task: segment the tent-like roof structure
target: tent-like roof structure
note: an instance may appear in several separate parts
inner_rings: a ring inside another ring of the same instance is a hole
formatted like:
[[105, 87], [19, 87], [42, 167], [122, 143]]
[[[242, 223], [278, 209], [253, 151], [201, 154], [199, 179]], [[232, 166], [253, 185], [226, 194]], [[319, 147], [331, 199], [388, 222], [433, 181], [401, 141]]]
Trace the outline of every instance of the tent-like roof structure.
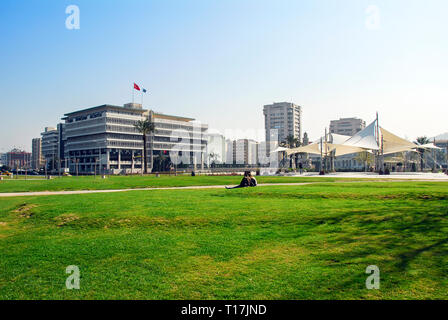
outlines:
[[348, 146], [356, 147], [373, 150], [379, 150], [380, 148], [377, 143], [378, 139], [377, 140], [376, 120], [364, 129], [357, 133], [349, 139], [342, 144]]
[[418, 146], [417, 145], [413, 143], [399, 137], [393, 134], [381, 127], [380, 128], [380, 129], [382, 137], [383, 149], [383, 153], [384, 155], [398, 152], [409, 151], [410, 151]]
[[418, 145], [418, 148], [431, 149], [435, 149], [442, 150], [444, 149], [436, 146], [432, 143], [427, 143], [429, 144]]
[[[321, 149], [323, 149], [322, 153], [326, 154], [329, 152], [334, 151], [335, 157], [343, 155], [368, 151], [381, 150], [384, 155], [400, 152], [411, 151], [420, 146], [395, 135], [383, 128], [377, 126], [377, 120], [375, 120], [365, 128], [351, 137], [332, 133], [328, 134], [326, 138], [321, 138], [317, 141], [309, 145], [287, 150], [288, 157], [291, 154], [300, 153], [321, 154]], [[430, 144], [431, 146], [421, 146], [419, 147], [438, 148]]]
[[333, 133], [329, 133], [328, 135], [329, 137], [328, 141], [329, 141], [333, 144], [342, 144], [348, 140], [352, 137], [347, 135], [342, 135]]
[[[300, 147], [289, 149], [286, 151], [288, 156], [292, 154], [301, 153], [317, 154], [320, 155], [321, 153], [321, 144], [319, 143], [313, 143], [308, 145]], [[325, 153], [325, 151], [322, 152]]]
[[279, 152], [283, 152], [288, 150], [288, 148], [282, 147], [280, 146], [275, 149], [276, 150], [271, 151], [271, 153]]
[[329, 144], [329, 151], [335, 151], [334, 154], [335, 158], [336, 157], [348, 154], [357, 153], [366, 151], [366, 149], [359, 147], [353, 146], [349, 146], [342, 144]]

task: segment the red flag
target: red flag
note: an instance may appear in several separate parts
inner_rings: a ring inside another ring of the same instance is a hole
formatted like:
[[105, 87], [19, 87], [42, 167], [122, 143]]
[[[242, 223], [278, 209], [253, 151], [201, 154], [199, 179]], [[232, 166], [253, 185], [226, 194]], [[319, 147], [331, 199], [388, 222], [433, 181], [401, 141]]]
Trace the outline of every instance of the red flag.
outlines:
[[135, 83], [134, 84], [134, 89], [140, 91], [140, 87]]

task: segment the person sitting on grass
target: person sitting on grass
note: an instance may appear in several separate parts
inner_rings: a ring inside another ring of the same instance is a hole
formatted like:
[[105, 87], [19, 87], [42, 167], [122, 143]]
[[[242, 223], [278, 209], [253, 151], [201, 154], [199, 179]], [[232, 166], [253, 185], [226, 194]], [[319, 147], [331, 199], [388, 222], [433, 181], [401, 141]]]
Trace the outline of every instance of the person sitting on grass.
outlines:
[[257, 182], [255, 178], [252, 175], [250, 171], [245, 171], [244, 176], [239, 185], [234, 187], [227, 187], [226, 185], [226, 189], [231, 189], [247, 187], [253, 187], [257, 186]]

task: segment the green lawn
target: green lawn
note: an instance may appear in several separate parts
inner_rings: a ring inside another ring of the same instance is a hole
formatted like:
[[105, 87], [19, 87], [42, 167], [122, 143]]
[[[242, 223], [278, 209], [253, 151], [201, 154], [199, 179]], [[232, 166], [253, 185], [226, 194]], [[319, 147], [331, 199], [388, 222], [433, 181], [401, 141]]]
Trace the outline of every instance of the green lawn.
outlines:
[[[136, 191], [120, 193], [6, 198], [0, 200], [0, 299], [395, 299], [448, 299], [448, 182], [366, 182], [362, 183], [326, 183], [303, 186], [281, 186], [232, 190], [217, 189]], [[81, 269], [81, 290], [65, 290], [65, 267], [76, 264]], [[381, 272], [381, 290], [366, 290], [367, 265], [377, 265]]]
[[[26, 181], [22, 180], [8, 180], [0, 181], [0, 192], [17, 192], [40, 191], [79, 190], [99, 190], [124, 189], [154, 187], [209, 186], [207, 185], [237, 185], [241, 180], [242, 176], [200, 176], [192, 177], [187, 175], [171, 176], [161, 176], [157, 178], [153, 175], [149, 176], [111, 176], [105, 179], [99, 177], [89, 176], [55, 178], [51, 180], [30, 180]], [[258, 183], [308, 182], [325, 181], [329, 182], [336, 181], [344, 181], [363, 180], [361, 179], [340, 178], [324, 177], [280, 177], [276, 176], [266, 177], [257, 177]]]

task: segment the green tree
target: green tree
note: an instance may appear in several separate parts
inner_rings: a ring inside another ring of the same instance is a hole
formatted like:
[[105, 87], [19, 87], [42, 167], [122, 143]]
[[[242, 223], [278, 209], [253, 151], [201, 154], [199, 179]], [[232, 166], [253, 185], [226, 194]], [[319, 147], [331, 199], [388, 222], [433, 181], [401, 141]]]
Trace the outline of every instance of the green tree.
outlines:
[[364, 163], [365, 169], [365, 171], [368, 171], [368, 167], [374, 163], [374, 159], [373, 154], [366, 151], [362, 151], [364, 152], [359, 152], [355, 158], [356, 161]]
[[286, 139], [286, 146], [289, 148], [293, 148], [297, 146], [299, 142], [298, 143], [298, 138], [297, 138], [292, 135], [288, 135]]
[[147, 136], [155, 131], [155, 126], [153, 122], [149, 119], [144, 119], [146, 120], [140, 120], [135, 123], [134, 126], [137, 130], [137, 131], [141, 133], [143, 138], [143, 152], [144, 172], [146, 175], [147, 171]]
[[211, 152], [211, 154], [210, 152], [208, 156], [209, 158], [209, 164], [211, 168], [212, 164], [214, 166], [216, 161], [218, 158], [218, 154], [217, 154], [213, 152]]
[[[297, 147], [299, 144], [299, 139], [295, 137], [292, 135], [288, 135], [286, 139], [286, 147], [290, 149], [293, 148]], [[290, 167], [292, 167], [293, 160], [294, 159], [292, 158], [297, 156], [295, 154], [291, 154], [290, 159]]]

